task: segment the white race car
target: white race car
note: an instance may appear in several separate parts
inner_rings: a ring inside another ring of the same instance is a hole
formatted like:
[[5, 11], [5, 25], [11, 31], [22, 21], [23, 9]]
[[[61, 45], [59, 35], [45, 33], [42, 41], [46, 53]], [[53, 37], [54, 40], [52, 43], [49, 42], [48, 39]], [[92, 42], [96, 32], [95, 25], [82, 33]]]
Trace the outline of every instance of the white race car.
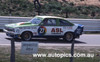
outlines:
[[27, 22], [22, 22], [18, 23], [10, 24], [5, 25], [5, 29], [4, 30], [6, 33], [6, 35], [14, 38], [21, 38], [21, 39], [26, 41], [30, 40], [34, 37], [38, 37], [53, 38], [63, 38], [64, 40], [71, 41], [76, 38], [80, 38], [78, 37], [82, 34], [84, 26], [79, 24], [75, 24], [68, 21], [67, 19], [59, 17], [51, 16], [35, 16], [34, 18]]

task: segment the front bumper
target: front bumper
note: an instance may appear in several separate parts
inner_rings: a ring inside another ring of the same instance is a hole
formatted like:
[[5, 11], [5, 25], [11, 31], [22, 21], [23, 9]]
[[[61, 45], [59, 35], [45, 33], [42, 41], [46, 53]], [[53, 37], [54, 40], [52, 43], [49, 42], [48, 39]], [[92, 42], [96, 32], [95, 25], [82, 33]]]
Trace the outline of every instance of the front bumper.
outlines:
[[15, 32], [8, 31], [4, 29], [3, 30], [6, 34], [7, 36], [15, 38], [19, 38], [21, 36], [18, 34], [13, 33]]
[[17, 38], [21, 37], [20, 36], [19, 34], [15, 34], [9, 33], [7, 31], [6, 35], [10, 37]]

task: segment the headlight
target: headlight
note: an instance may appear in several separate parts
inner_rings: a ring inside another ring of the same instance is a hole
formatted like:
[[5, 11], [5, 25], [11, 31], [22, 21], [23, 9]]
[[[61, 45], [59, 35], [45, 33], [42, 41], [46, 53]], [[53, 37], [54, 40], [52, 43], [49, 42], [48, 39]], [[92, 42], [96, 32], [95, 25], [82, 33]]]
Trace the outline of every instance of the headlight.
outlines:
[[12, 31], [15, 32], [15, 30], [16, 29], [12, 28]]
[[5, 27], [5, 30], [15, 32], [15, 29], [10, 27]]

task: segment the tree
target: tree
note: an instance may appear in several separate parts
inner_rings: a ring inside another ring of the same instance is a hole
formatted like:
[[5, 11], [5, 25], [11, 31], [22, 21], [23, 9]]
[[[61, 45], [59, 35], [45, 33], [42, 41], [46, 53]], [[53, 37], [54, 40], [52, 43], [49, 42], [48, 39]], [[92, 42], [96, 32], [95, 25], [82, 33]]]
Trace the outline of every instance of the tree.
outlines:
[[[38, 0], [34, 0], [34, 1], [35, 10], [36, 8], [39, 16], [40, 14], [41, 5]], [[36, 4], [37, 2], [38, 6]]]
[[38, 5], [40, 9], [41, 7], [41, 5], [38, 0], [34, 0], [34, 5], [37, 10], [36, 2]]
[[68, 18], [70, 13], [71, 13], [75, 12], [76, 8], [75, 10], [74, 6], [65, 6], [62, 8], [62, 12], [66, 13], [66, 18]]

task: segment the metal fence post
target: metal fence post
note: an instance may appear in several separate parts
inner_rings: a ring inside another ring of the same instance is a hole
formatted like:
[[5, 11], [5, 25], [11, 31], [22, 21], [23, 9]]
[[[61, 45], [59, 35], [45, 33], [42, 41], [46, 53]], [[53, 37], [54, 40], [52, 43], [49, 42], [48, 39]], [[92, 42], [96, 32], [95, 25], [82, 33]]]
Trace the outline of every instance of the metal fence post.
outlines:
[[15, 45], [14, 41], [15, 41], [12, 37], [11, 42], [11, 51], [10, 62], [15, 62]]
[[73, 62], [74, 58], [73, 56], [74, 54], [74, 45], [75, 41], [73, 39], [71, 47], [71, 56], [73, 57], [70, 57], [70, 62]]

